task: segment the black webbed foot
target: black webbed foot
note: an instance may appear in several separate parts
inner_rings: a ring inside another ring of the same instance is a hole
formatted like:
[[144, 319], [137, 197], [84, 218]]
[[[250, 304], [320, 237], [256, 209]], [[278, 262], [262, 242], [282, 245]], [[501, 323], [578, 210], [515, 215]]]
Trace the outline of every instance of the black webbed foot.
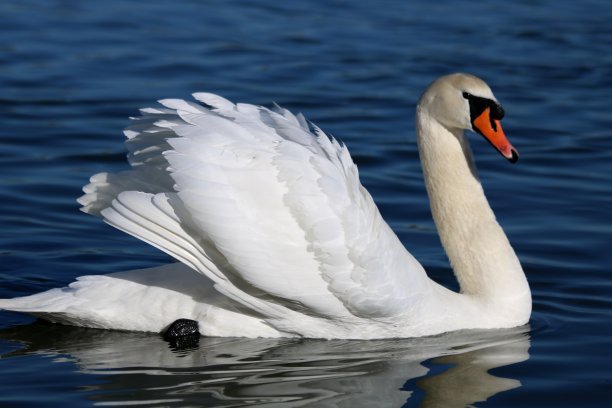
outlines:
[[198, 328], [198, 321], [187, 319], [178, 319], [171, 324], [165, 332], [163, 336], [164, 340], [168, 341], [172, 347], [180, 350], [181, 349], [196, 347], [199, 342], [200, 334]]

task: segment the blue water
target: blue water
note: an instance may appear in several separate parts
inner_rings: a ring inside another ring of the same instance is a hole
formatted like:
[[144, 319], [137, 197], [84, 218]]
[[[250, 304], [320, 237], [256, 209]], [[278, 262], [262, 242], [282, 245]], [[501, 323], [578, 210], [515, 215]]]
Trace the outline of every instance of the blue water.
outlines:
[[612, 406], [612, 281], [610, 277], [612, 261], [612, 6], [607, 0], [578, 1], [453, 2], [449, 1], [277, 1], [93, 2], [4, 0], [0, 6], [0, 297], [14, 297], [65, 285], [76, 277], [158, 265], [170, 261], [165, 255], [79, 211], [75, 199], [92, 173], [126, 169], [121, 130], [137, 109], [167, 96], [186, 98], [193, 91], [213, 91], [233, 100], [268, 105], [275, 102], [304, 115], [349, 146], [366, 185], [396, 233], [436, 280], [456, 287], [429, 213], [414, 140], [414, 105], [425, 86], [439, 75], [463, 70], [485, 78], [507, 111], [503, 127], [522, 159], [512, 166], [477, 136], [471, 142], [487, 195], [522, 262], [533, 290], [534, 308], [531, 324], [514, 330], [454, 333], [423, 339], [360, 342], [351, 341], [203, 339], [196, 349], [174, 351], [158, 335], [100, 331], [49, 325], [16, 313], [0, 312], [0, 405], [13, 407], [117, 405], [168, 406], [372, 406], [593, 407]]

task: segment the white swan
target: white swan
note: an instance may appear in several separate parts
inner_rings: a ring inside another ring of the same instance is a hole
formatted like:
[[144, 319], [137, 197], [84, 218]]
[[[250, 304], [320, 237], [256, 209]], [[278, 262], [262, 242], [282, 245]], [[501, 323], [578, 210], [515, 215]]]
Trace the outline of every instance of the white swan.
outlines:
[[146, 108], [125, 132], [131, 170], [115, 174], [97, 173], [84, 188], [85, 195], [79, 199], [84, 212], [101, 216], [106, 222], [157, 247], [177, 259], [179, 263], [150, 269], [79, 278], [68, 287], [21, 298], [0, 301], [0, 308], [29, 313], [55, 322], [110, 329], [161, 331], [179, 317], [197, 320], [202, 334], [212, 336], [348, 338], [360, 339], [425, 336], [459, 329], [512, 327], [527, 323], [531, 312], [531, 293], [521, 265], [488, 204], [478, 178], [464, 130], [473, 130], [483, 135], [508, 161], [515, 162], [519, 156], [504, 135], [499, 121], [504, 112], [484, 81], [468, 74], [453, 74], [438, 79], [422, 94], [417, 109], [417, 140], [432, 211], [440, 236], [462, 290], [457, 294], [432, 281], [381, 217], [371, 197], [362, 186], [348, 150], [315, 127], [313, 132], [302, 116], [277, 107], [274, 111], [247, 104], [234, 104], [218, 96], [196, 92], [193, 97], [211, 107], [174, 99], [159, 101], [165, 108]]

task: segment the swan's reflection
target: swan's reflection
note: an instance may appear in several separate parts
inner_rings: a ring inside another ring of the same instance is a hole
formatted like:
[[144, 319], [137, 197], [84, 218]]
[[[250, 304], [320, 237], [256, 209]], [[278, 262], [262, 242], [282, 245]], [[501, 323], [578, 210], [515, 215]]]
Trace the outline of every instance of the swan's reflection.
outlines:
[[518, 380], [495, 377], [488, 370], [529, 359], [529, 327], [506, 330], [457, 332], [434, 337], [415, 339], [368, 341], [211, 338], [202, 338], [199, 347], [185, 351], [173, 351], [158, 335], [126, 333], [67, 327], [37, 322], [33, 324], [0, 331], [0, 338], [24, 343], [24, 348], [7, 354], [2, 358], [13, 358], [32, 353], [57, 356], [54, 361], [60, 363], [73, 362], [82, 373], [104, 376], [105, 381], [92, 381], [93, 400], [102, 405], [120, 405], [156, 401], [165, 405], [234, 406], [257, 403], [274, 404], [293, 407], [310, 405], [336, 407], [402, 406], [408, 401], [410, 406], [438, 407], [463, 406], [487, 399], [497, 393], [521, 386]]

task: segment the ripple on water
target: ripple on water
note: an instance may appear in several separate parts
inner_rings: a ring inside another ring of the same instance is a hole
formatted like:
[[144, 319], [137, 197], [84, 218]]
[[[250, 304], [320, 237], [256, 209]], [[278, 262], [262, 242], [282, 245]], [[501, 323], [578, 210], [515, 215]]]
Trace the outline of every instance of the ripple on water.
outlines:
[[487, 195], [523, 264], [533, 291], [534, 311], [530, 328], [495, 334], [456, 334], [424, 339], [372, 342], [218, 339], [204, 339], [197, 350], [174, 352], [157, 336], [47, 326], [15, 313], [0, 312], [0, 366], [2, 399], [7, 405], [42, 405], [59, 401], [67, 405], [244, 405], [248, 403], [331, 406], [465, 405], [500, 406], [600, 406], [610, 399], [610, 267], [612, 118], [607, 107], [612, 104], [611, 9], [604, 0], [483, 3], [393, 1], [380, 8], [360, 0], [346, 3], [261, 1], [254, 3], [220, 1], [172, 3], [152, 2], [137, 7], [115, 0], [74, 4], [25, 0], [0, 2], [0, 43], [3, 85], [0, 97], [0, 226], [0, 297], [23, 295], [67, 284], [77, 276], [154, 266], [170, 261], [167, 256], [79, 212], [75, 200], [92, 173], [125, 170], [122, 128], [138, 108], [168, 97], [188, 98], [192, 91], [214, 91], [234, 100], [267, 105], [275, 102], [300, 112], [350, 147], [364, 183], [378, 203], [384, 217], [436, 281], [457, 288], [430, 217], [414, 139], [414, 106], [423, 87], [437, 76], [456, 71], [472, 72], [488, 80], [507, 112], [503, 127], [522, 158], [512, 167], [476, 135], [469, 136]]

